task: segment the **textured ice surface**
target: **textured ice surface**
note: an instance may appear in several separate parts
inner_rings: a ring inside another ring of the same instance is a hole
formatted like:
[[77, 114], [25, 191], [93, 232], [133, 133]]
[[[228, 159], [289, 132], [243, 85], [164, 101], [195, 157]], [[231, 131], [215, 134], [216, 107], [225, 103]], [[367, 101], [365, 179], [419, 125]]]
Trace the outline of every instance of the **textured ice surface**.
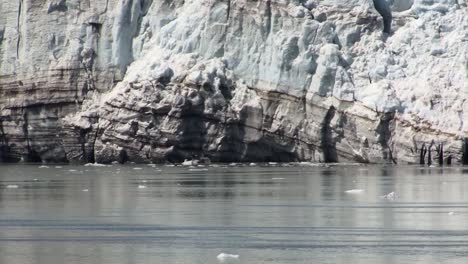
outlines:
[[[389, 1], [393, 10], [392, 34], [382, 34], [382, 17], [375, 11], [372, 0], [307, 0], [258, 1], [246, 0], [214, 1], [203, 0], [149, 1], [40, 1], [25, 0], [21, 1], [0, 1], [0, 108], [0, 159], [49, 160], [82, 160], [91, 162], [185, 160], [205, 155], [218, 160], [279, 160], [389, 162], [420, 162], [423, 143], [428, 145], [432, 160], [443, 152], [443, 160], [453, 156], [455, 162], [461, 159], [461, 140], [467, 136], [468, 10], [466, 0], [439, 0]], [[189, 113], [195, 114], [198, 119], [185, 118]]]

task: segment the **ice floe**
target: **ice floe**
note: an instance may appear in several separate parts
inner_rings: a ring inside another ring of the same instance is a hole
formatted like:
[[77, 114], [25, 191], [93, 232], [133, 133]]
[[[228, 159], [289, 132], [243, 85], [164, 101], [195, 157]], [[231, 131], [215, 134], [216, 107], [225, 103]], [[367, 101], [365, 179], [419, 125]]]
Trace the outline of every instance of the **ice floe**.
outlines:
[[217, 259], [221, 262], [225, 262], [234, 260], [238, 260], [239, 259], [239, 255], [223, 253], [220, 253], [217, 257]]
[[353, 189], [345, 191], [345, 193], [352, 194], [360, 194], [364, 192], [364, 190], [362, 189]]

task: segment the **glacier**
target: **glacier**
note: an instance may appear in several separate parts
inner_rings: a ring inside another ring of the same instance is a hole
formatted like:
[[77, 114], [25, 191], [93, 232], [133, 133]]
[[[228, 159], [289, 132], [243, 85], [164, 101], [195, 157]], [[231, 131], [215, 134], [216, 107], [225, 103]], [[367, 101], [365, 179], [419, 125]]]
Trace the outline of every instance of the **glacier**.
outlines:
[[371, 0], [119, 0], [22, 0], [16, 1], [0, 0], [0, 161], [68, 162], [178, 162], [195, 159], [207, 159], [218, 162], [287, 161], [387, 163], [461, 164], [467, 161], [468, 135], [468, 4], [466, 0], [388, 0], [388, 7], [392, 9], [391, 33], [384, 33], [384, 20]]

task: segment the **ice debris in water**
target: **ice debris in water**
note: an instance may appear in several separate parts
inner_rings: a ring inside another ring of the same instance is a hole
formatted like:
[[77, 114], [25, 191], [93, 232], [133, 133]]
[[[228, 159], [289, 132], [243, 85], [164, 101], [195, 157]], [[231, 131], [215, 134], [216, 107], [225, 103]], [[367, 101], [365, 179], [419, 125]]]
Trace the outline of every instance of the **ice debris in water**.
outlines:
[[359, 194], [364, 192], [364, 190], [362, 189], [353, 189], [345, 191], [345, 193], [352, 194]]
[[138, 185], [138, 189], [146, 189], [147, 187], [148, 186], [142, 185]]
[[237, 260], [239, 259], [239, 255], [230, 254], [224, 253], [220, 253], [217, 257], [217, 259], [221, 262], [225, 262], [231, 260]]
[[17, 189], [20, 187], [18, 185], [12, 184], [11, 185], [7, 185], [6, 188], [9, 189]]
[[100, 167], [105, 167], [108, 165], [96, 163], [88, 163], [83, 166], [87, 166]]
[[143, 169], [139, 167], [135, 167], [135, 168], [132, 169], [134, 170], [141, 170]]
[[39, 168], [50, 168], [48, 166], [42, 165], [43, 166], [39, 166]]
[[197, 160], [186, 160], [181, 164], [184, 166], [194, 166], [198, 165], [199, 161]]
[[384, 199], [392, 201], [396, 199], [397, 197], [395, 192], [391, 192], [385, 195], [381, 196], [382, 199]]
[[208, 171], [208, 169], [206, 168], [190, 168], [189, 171], [197, 172], [198, 171]]
[[85, 192], [89, 192], [89, 189], [84, 189], [81, 191]]
[[451, 216], [455, 214], [456, 213], [452, 211], [447, 214]]
[[327, 164], [323, 164], [310, 162], [299, 162], [298, 165], [300, 166], [304, 166], [319, 167], [331, 167]]

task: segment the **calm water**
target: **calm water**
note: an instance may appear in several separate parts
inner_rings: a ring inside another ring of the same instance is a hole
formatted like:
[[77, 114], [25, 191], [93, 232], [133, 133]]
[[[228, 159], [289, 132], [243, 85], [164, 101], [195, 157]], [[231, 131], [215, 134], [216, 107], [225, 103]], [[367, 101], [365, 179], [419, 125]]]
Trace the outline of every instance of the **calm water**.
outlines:
[[[444, 263], [468, 263], [468, 168], [429, 168], [411, 167], [349, 166], [314, 167], [310, 166], [225, 166], [198, 168], [137, 165], [102, 167], [71, 166], [40, 168], [36, 166], [0, 165], [0, 263], [11, 264], [88, 264], [150, 264], [162, 263], [205, 264], [220, 263], [216, 256], [222, 252], [241, 255], [234, 263]], [[395, 192], [394, 200], [381, 197]]]

